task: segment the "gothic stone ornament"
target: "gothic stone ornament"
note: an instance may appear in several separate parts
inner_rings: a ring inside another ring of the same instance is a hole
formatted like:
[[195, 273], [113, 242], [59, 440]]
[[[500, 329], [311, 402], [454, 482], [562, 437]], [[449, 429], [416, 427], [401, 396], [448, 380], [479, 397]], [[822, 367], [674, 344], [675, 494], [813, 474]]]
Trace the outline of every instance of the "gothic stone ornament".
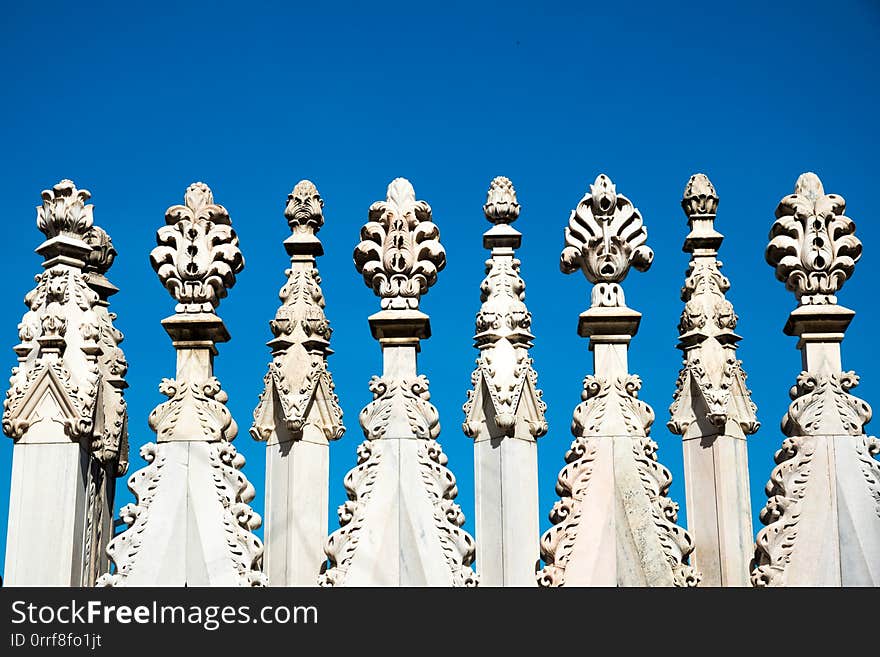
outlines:
[[565, 233], [565, 246], [559, 259], [562, 272], [569, 274], [581, 269], [588, 280], [594, 284], [591, 306], [625, 307], [625, 299], [620, 284], [626, 277], [631, 267], [643, 272], [648, 270], [653, 260], [653, 251], [646, 246], [647, 234], [640, 213], [625, 196], [617, 194], [615, 184], [605, 175], [601, 173], [590, 187], [590, 193], [584, 196], [572, 212]]
[[[265, 569], [273, 586], [314, 585], [321, 565], [325, 560], [323, 544], [328, 532], [327, 513], [329, 482], [329, 441], [338, 440], [343, 434], [342, 413], [327, 362], [331, 329], [324, 313], [325, 303], [314, 258], [324, 252], [316, 234], [324, 222], [322, 198], [312, 182], [299, 181], [288, 196], [285, 213], [292, 235], [284, 242], [292, 263], [286, 271], [287, 280], [279, 295], [282, 303], [270, 325], [274, 338], [267, 344], [272, 350], [272, 358], [254, 418], [251, 434], [257, 440], [266, 441], [266, 546]], [[298, 518], [295, 523], [288, 522], [291, 517]]]
[[361, 229], [361, 240], [353, 252], [356, 269], [363, 275], [365, 283], [381, 298], [381, 309], [418, 309], [420, 297], [437, 281], [437, 273], [445, 267], [446, 253], [439, 240], [439, 228], [432, 222], [431, 207], [425, 202], [416, 200], [413, 186], [405, 178], [397, 178], [389, 184], [386, 201], [375, 202], [369, 209], [369, 222]]
[[851, 274], [862, 250], [852, 220], [842, 215], [846, 204], [840, 196], [825, 194], [817, 175], [808, 172], [799, 177], [793, 194], [781, 199], [766, 254], [778, 277], [800, 300], [784, 328], [786, 334], [798, 336], [804, 368], [790, 392], [792, 401], [781, 425], [785, 436], [767, 487], [768, 501], [760, 516], [765, 526], [757, 535], [751, 582], [758, 586], [880, 586], [880, 468], [877, 439], [864, 434], [864, 425], [872, 418], [869, 405], [849, 392], [860, 380], [854, 372], [841, 371], [840, 343], [855, 312], [836, 305], [836, 293]]
[[[28, 484], [24, 490], [11, 490], [10, 523], [17, 530], [10, 536], [6, 572], [8, 584], [93, 585], [97, 572], [107, 567], [100, 538], [112, 530], [113, 479], [127, 469], [127, 416], [124, 393], [125, 358], [119, 346], [123, 336], [113, 325], [114, 315], [107, 311], [107, 297], [116, 290], [103, 275], [111, 266], [115, 252], [108, 234], [93, 223], [93, 206], [85, 204], [91, 193], [78, 189], [71, 180], [64, 180], [42, 194], [42, 205], [37, 207], [37, 226], [48, 238], [37, 250], [45, 259], [43, 272], [35, 277], [36, 287], [25, 296], [26, 311], [19, 326], [18, 365], [14, 368], [4, 404], [2, 423], [4, 432], [16, 441], [13, 481], [51, 480], [59, 492], [59, 497], [39, 494], [40, 489]], [[84, 527], [78, 530], [73, 518], [85, 518]], [[100, 276], [105, 287], [96, 286], [92, 276]], [[40, 471], [28, 472], [29, 464], [40, 464]], [[52, 554], [46, 553], [47, 537], [51, 536]], [[81, 450], [90, 454], [83, 464]], [[32, 546], [31, 539], [43, 542]]]
[[157, 231], [158, 246], [149, 257], [160, 279], [179, 302], [174, 316], [162, 321], [177, 350], [177, 377], [163, 380], [159, 390], [169, 398], [152, 411], [148, 422], [157, 435], [157, 442], [145, 445], [140, 452], [148, 465], [132, 474], [128, 483], [137, 501], [121, 509], [128, 529], [111, 540], [106, 551], [116, 565], [116, 572], [101, 576], [99, 586], [258, 586], [267, 583], [262, 568], [263, 543], [251, 532], [261, 525], [261, 518], [248, 505], [256, 493], [242, 471], [244, 459], [231, 445], [238, 428], [226, 406], [227, 396], [213, 372], [214, 342], [229, 339], [221, 320], [212, 312], [244, 264], [227, 210], [214, 203], [210, 188], [198, 182], [187, 189], [185, 206], [174, 206], [166, 212], [167, 225]]
[[90, 191], [77, 189], [73, 181], [66, 179], [61, 181], [50, 190], [43, 190], [41, 194], [44, 203], [37, 208], [37, 225], [40, 231], [44, 233], [48, 239], [61, 236], [82, 240], [93, 224], [93, 206], [85, 204], [91, 197]]
[[340, 528], [330, 535], [324, 547], [330, 562], [318, 581], [323, 586], [470, 586], [478, 582], [470, 566], [474, 559], [474, 541], [462, 528], [464, 517], [456, 502], [457, 486], [437, 439], [440, 429], [437, 409], [429, 402], [428, 379], [417, 373], [416, 357], [421, 339], [429, 335], [428, 316], [418, 311], [419, 297], [434, 283], [445, 262], [445, 254], [427, 204], [416, 200], [412, 185], [400, 177], [389, 184], [387, 200], [370, 206], [370, 221], [361, 231], [362, 242], [354, 251], [354, 265], [381, 300], [382, 311], [370, 317], [371, 329], [383, 348], [384, 373], [369, 382], [373, 398], [359, 416], [366, 439], [358, 450], [358, 463], [344, 478], [349, 500], [339, 508]]
[[165, 219], [168, 225], [157, 230], [157, 246], [150, 254], [151, 263], [161, 282], [178, 302], [177, 312], [212, 312], [235, 283], [235, 275], [243, 269], [244, 261], [238, 246], [238, 238], [231, 226], [229, 214], [223, 206], [214, 204], [212, 192], [206, 184], [198, 182], [190, 185], [185, 194], [185, 205], [174, 205], [167, 209]]
[[[678, 506], [666, 496], [671, 482], [670, 472], [657, 461], [657, 445], [648, 437], [655, 413], [637, 397], [642, 381], [627, 371], [627, 342], [637, 332], [639, 313], [625, 307], [620, 284], [631, 266], [644, 270], [651, 264], [652, 252], [645, 244], [646, 233], [640, 216], [626, 197], [617, 195], [611, 181], [602, 174], [571, 216], [561, 257], [562, 271], [570, 273], [580, 268], [594, 285], [593, 307], [581, 316], [579, 334], [590, 337], [595, 373], [585, 377], [581, 404], [575, 409], [572, 425], [573, 441], [556, 484], [559, 497], [549, 516], [554, 525], [541, 538], [541, 555], [545, 565], [536, 575], [540, 586], [618, 585], [627, 586], [695, 586], [701, 577], [686, 561], [695, 547], [689, 534], [676, 524]], [[595, 289], [606, 286], [597, 296]]]
[[683, 436], [685, 477], [689, 526], [696, 537], [695, 564], [704, 577], [703, 584], [714, 586], [747, 586], [752, 536], [747, 455], [745, 437], [760, 428], [741, 361], [736, 358], [736, 347], [740, 337], [734, 333], [737, 317], [725, 294], [730, 287], [730, 281], [721, 274], [722, 263], [716, 257], [724, 237], [714, 229], [714, 222], [719, 200], [713, 185], [703, 173], [689, 178], [681, 203], [691, 228], [682, 249], [692, 255], [680, 297], [685, 304], [679, 325], [679, 348], [684, 355], [667, 426], [671, 432]]
[[844, 198], [834, 194], [825, 194], [821, 181], [816, 174], [809, 172], [801, 175], [796, 182], [794, 194], [784, 197], [776, 209], [776, 219], [770, 231], [770, 242], [766, 250], [766, 260], [775, 270], [777, 279], [785, 283], [787, 289], [794, 292], [800, 304], [836, 304], [836, 293], [853, 273], [855, 265], [861, 256], [862, 244], [854, 235], [855, 223], [843, 214], [846, 206]]

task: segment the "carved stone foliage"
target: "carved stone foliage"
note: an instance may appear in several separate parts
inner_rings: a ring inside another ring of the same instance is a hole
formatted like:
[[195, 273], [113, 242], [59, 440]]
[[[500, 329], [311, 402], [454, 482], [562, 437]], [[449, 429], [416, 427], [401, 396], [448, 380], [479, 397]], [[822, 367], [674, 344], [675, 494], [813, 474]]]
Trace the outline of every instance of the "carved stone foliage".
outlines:
[[387, 199], [373, 204], [369, 211], [369, 220], [361, 230], [361, 241], [356, 247], [353, 255], [356, 268], [363, 276], [365, 283], [381, 298], [381, 309], [418, 309], [420, 297], [436, 282], [438, 272], [447, 264], [445, 251], [439, 240], [439, 228], [432, 222], [431, 207], [425, 202], [416, 200], [413, 186], [405, 178], [397, 178], [388, 185]]
[[618, 194], [615, 186], [606, 175], [600, 174], [572, 213], [565, 231], [565, 247], [561, 253], [560, 264], [561, 270], [568, 274], [581, 270], [589, 281], [595, 285], [592, 294], [592, 306], [625, 306], [623, 291], [619, 284], [625, 279], [631, 267], [645, 272], [653, 261], [653, 251], [646, 245], [647, 235], [640, 213], [625, 196]]
[[50, 190], [43, 190], [41, 194], [43, 201], [42, 206], [37, 206], [37, 226], [49, 239], [62, 235], [82, 240], [93, 224], [93, 206], [85, 204], [91, 197], [90, 191], [83, 189], [77, 189], [74, 183], [66, 179], [61, 181]]
[[508, 177], [498, 176], [491, 181], [487, 196], [487, 200], [483, 208], [486, 219], [495, 224], [510, 224], [518, 218], [520, 211], [520, 206], [517, 201], [515, 188]]
[[637, 396], [642, 383], [638, 376], [629, 375], [611, 380], [592, 376], [585, 377], [581, 403], [574, 411], [572, 430], [575, 439], [565, 457], [566, 463], [558, 476], [556, 490], [560, 498], [551, 510], [550, 519], [553, 525], [541, 538], [541, 556], [546, 565], [536, 574], [540, 586], [564, 586], [565, 572], [573, 551], [582, 517], [589, 512], [587, 499], [600, 441], [618, 439], [609, 437], [620, 433], [623, 426], [628, 433], [638, 474], [662, 548], [672, 571], [674, 583], [678, 586], [696, 586], [700, 578], [696, 570], [685, 562], [694, 548], [693, 540], [687, 532], [676, 524], [678, 505], [666, 496], [672, 481], [670, 472], [656, 460], [657, 444], [648, 437], [654, 418], [653, 410]]
[[713, 184], [705, 174], [699, 173], [692, 176], [687, 183], [682, 200], [682, 207], [688, 217], [707, 216], [714, 216], [717, 211], [719, 199]]
[[346, 476], [344, 482], [349, 500], [338, 508], [340, 528], [331, 534], [324, 547], [331, 565], [319, 577], [320, 586], [342, 585], [351, 560], [355, 553], [376, 482], [385, 444], [386, 434], [397, 418], [404, 418], [409, 431], [418, 441], [418, 462], [421, 478], [434, 510], [434, 521], [445, 559], [451, 570], [453, 586], [475, 586], [478, 580], [470, 566], [476, 556], [474, 539], [462, 529], [465, 519], [460, 507], [454, 502], [458, 491], [454, 475], [446, 466], [448, 460], [436, 439], [440, 431], [438, 410], [430, 403], [427, 377], [421, 375], [413, 378], [372, 377], [369, 385], [374, 399], [362, 411], [359, 418], [366, 440], [358, 447], [358, 463]]
[[308, 180], [303, 180], [298, 182], [288, 196], [288, 201], [284, 213], [292, 232], [297, 233], [303, 233], [316, 234], [324, 224], [323, 210], [324, 202], [314, 184]]
[[[241, 471], [246, 460], [227, 442], [218, 442], [207, 445], [212, 476], [211, 481], [204, 482], [214, 489], [226, 540], [226, 558], [238, 576], [238, 586], [266, 586], [266, 577], [261, 571], [263, 543], [251, 532], [261, 526], [261, 519], [248, 504], [255, 496], [255, 490]], [[163, 492], [162, 480], [166, 475], [167, 444], [146, 443], [139, 451], [149, 465], [135, 472], [128, 480], [129, 489], [136, 497], [136, 503], [123, 506], [120, 516], [129, 528], [112, 539], [106, 550], [116, 567], [115, 573], [101, 575], [96, 586], [125, 586], [144, 558], [137, 558], [145, 536], [153, 524], [168, 522], [160, 518], [152, 520], [154, 500]]]
[[84, 441], [101, 464], [115, 463], [117, 474], [123, 474], [127, 465], [127, 414], [122, 392], [125, 387], [126, 359], [119, 346], [124, 336], [112, 325], [115, 318], [91, 286], [91, 271], [102, 274], [108, 270], [116, 253], [108, 234], [93, 223], [93, 206], [84, 204], [90, 197], [88, 190], [78, 190], [70, 180], [64, 180], [43, 193], [43, 205], [37, 208], [37, 226], [50, 238], [63, 236], [69, 239], [58, 243], [50, 253], [68, 256], [63, 262], [53, 261], [47, 269], [35, 277], [36, 287], [25, 296], [26, 311], [18, 327], [20, 343], [15, 348], [20, 363], [13, 370], [4, 404], [3, 430], [17, 441], [47, 412], [43, 400], [51, 397], [56, 418], [72, 441]]
[[212, 312], [235, 283], [235, 275], [243, 269], [244, 259], [238, 247], [238, 237], [232, 228], [229, 214], [223, 206], [214, 203], [212, 191], [203, 183], [198, 182], [190, 185], [185, 194], [185, 205], [176, 205], [167, 209], [165, 218], [167, 225], [157, 231], [157, 246], [150, 254], [151, 263], [161, 282], [178, 302], [177, 312]]
[[722, 263], [716, 259], [718, 246], [723, 238], [713, 225], [719, 199], [712, 182], [703, 174], [695, 174], [688, 180], [681, 204], [693, 228], [684, 245], [692, 254], [681, 296], [685, 304], [678, 327], [684, 358], [670, 411], [671, 418], [668, 427], [674, 433], [683, 435], [699, 415], [706, 418], [710, 424], [723, 429], [728, 420], [735, 421], [746, 435], [756, 432], [760, 425], [756, 416], [756, 407], [751, 398], [741, 361], [736, 358], [736, 344], [740, 337], [733, 333], [738, 319], [732, 304], [724, 297], [731, 283], [721, 272]]
[[813, 172], [801, 174], [796, 183], [794, 193], [783, 198], [776, 210], [776, 219], [770, 231], [770, 241], [765, 254], [767, 262], [776, 269], [776, 278], [785, 283], [787, 289], [793, 291], [801, 304], [835, 304], [837, 292], [852, 274], [862, 251], [862, 244], [854, 235], [855, 223], [845, 215], [845, 201], [840, 195], [826, 194], [820, 179]]

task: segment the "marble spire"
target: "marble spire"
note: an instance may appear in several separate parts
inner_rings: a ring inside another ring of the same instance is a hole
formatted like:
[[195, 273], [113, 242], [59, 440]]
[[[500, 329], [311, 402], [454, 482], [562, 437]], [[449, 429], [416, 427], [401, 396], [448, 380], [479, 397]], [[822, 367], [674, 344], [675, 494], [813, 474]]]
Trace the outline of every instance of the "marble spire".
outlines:
[[374, 399], [361, 411], [359, 419], [366, 438], [358, 449], [358, 464], [346, 475], [344, 483], [349, 499], [339, 509], [340, 528], [328, 538], [325, 548], [330, 564], [319, 580], [323, 586], [463, 586], [477, 584], [471, 565], [474, 559], [474, 539], [461, 528], [465, 519], [456, 501], [457, 485], [437, 438], [440, 431], [438, 411], [430, 402], [428, 379], [416, 371], [420, 341], [430, 336], [429, 316], [419, 310], [421, 296], [427, 293], [447, 261], [428, 203], [416, 199], [412, 184], [402, 177], [389, 183], [386, 200], [373, 203], [354, 253], [354, 264], [366, 283], [380, 299], [381, 310], [368, 318], [372, 334], [379, 342], [383, 353], [383, 375], [372, 377], [369, 387]]
[[710, 586], [749, 586], [749, 568], [753, 547], [746, 436], [754, 433], [759, 427], [741, 361], [735, 355], [741, 337], [734, 333], [738, 318], [725, 295], [731, 283], [721, 272], [722, 263], [716, 258], [724, 236], [713, 228], [719, 200], [714, 187], [705, 174], [695, 174], [688, 180], [681, 203], [691, 229], [682, 247], [691, 257], [681, 297], [685, 304], [679, 324], [679, 348], [684, 355], [670, 412], [669, 430], [683, 437], [684, 471], [689, 530], [695, 538], [694, 564], [703, 576], [702, 584]]
[[[65, 179], [42, 193], [42, 205], [37, 207], [37, 226], [47, 239], [36, 249], [44, 259], [42, 272], [36, 276], [36, 287], [24, 297], [28, 309], [19, 325], [18, 364], [13, 370], [4, 405], [2, 423], [4, 432], [14, 440], [5, 572], [5, 584], [15, 586], [91, 586], [109, 564], [103, 548], [112, 533], [115, 478], [125, 473], [128, 465], [127, 411], [123, 395], [127, 362], [119, 345], [124, 337], [112, 324], [116, 316], [108, 311], [108, 298], [119, 290], [105, 277], [117, 253], [108, 234], [94, 223], [90, 192]], [[47, 494], [44, 482], [51, 482], [51, 494]]]
[[678, 505], [666, 496], [672, 479], [669, 471], [657, 461], [657, 444], [648, 436], [655, 416], [651, 408], [637, 397], [642, 381], [628, 372], [628, 345], [639, 326], [641, 314], [627, 307], [621, 284], [631, 269], [646, 271], [653, 261], [653, 251], [646, 245], [647, 235], [641, 215], [626, 196], [617, 193], [614, 183], [605, 175], [599, 175], [570, 216], [559, 265], [564, 273], [582, 272], [592, 286], [591, 307], [579, 316], [578, 334], [589, 339], [595, 373], [585, 377], [580, 403], [575, 410], [571, 429], [575, 439], [565, 457], [566, 464], [559, 474], [556, 489], [560, 497], [549, 514], [553, 525], [541, 538], [541, 555], [545, 565], [536, 575], [541, 586], [694, 586], [700, 576], [686, 561], [694, 546], [690, 535], [676, 524]]
[[766, 489], [769, 500], [759, 516], [766, 526], [758, 533], [751, 581], [757, 586], [880, 586], [880, 465], [876, 458], [880, 451], [880, 441], [863, 430], [872, 414], [869, 404], [850, 393], [860, 380], [856, 372], [842, 370], [840, 344], [855, 312], [837, 304], [837, 293], [852, 273], [863, 251], [852, 220], [845, 215], [845, 199], [835, 194], [826, 194], [819, 178], [813, 172], [800, 175], [793, 193], [780, 200], [765, 255], [779, 280], [796, 295], [799, 305], [790, 314], [783, 330], [786, 335], [797, 336], [803, 367], [789, 393], [792, 401], [781, 423], [785, 435]]
[[261, 568], [263, 545], [252, 532], [262, 521], [248, 505], [256, 492], [241, 470], [245, 460], [230, 443], [237, 435], [237, 426], [226, 406], [227, 396], [213, 372], [213, 358], [217, 353], [216, 344], [230, 339], [227, 329], [215, 310], [245, 264], [226, 208], [214, 202], [212, 191], [203, 183], [194, 183], [185, 191], [185, 205], [175, 205], [166, 210], [165, 225], [157, 231], [157, 245], [149, 259], [161, 282], [176, 301], [175, 314], [161, 321], [177, 353], [176, 377], [163, 379], [158, 389], [169, 399], [152, 410], [148, 422], [157, 435], [157, 442], [144, 444], [139, 451], [148, 464], [130, 476], [128, 483], [137, 501], [122, 508], [120, 515], [128, 528], [111, 540], [106, 550], [117, 568], [98, 579], [101, 586], [250, 586], [266, 584]]
[[272, 586], [314, 586], [325, 558], [323, 545], [328, 533], [329, 442], [340, 438], [345, 430], [333, 380], [327, 365], [332, 330], [324, 313], [325, 303], [315, 259], [324, 252], [317, 234], [324, 222], [323, 200], [312, 182], [302, 179], [288, 196], [285, 213], [292, 235], [283, 242], [291, 261], [286, 281], [279, 294], [282, 303], [269, 325], [274, 338], [267, 343], [272, 351], [272, 358], [250, 432], [255, 439], [266, 442], [265, 571]]
[[483, 209], [485, 217], [492, 225], [483, 235], [483, 246], [491, 250], [486, 266], [486, 275], [480, 287], [482, 305], [476, 317], [475, 347], [480, 352], [471, 378], [473, 387], [464, 406], [463, 433], [474, 439], [477, 563], [482, 586], [535, 586], [534, 571], [539, 552], [537, 541], [527, 540], [539, 534], [537, 438], [546, 434], [545, 407], [529, 353], [534, 336], [530, 332], [531, 316], [525, 304], [525, 284], [520, 275], [520, 262], [515, 256], [515, 249], [521, 245], [522, 234], [510, 225], [519, 216], [520, 208], [512, 182], [507, 177], [497, 177], [491, 183]]

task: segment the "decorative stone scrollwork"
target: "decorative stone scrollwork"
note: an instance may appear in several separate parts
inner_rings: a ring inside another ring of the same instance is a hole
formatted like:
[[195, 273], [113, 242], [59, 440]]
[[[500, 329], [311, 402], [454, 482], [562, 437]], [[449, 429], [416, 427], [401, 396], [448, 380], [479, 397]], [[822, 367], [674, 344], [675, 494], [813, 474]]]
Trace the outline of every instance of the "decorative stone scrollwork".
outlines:
[[439, 240], [439, 228], [432, 222], [431, 207], [425, 202], [416, 200], [413, 186], [405, 178], [397, 178], [388, 185], [387, 199], [373, 204], [369, 211], [369, 221], [361, 230], [361, 241], [355, 249], [353, 258], [358, 272], [362, 274], [365, 282], [381, 298], [381, 309], [418, 309], [420, 297], [436, 282], [438, 272], [447, 264], [445, 251]]
[[794, 194], [782, 198], [776, 210], [776, 220], [770, 231], [770, 241], [765, 254], [768, 264], [774, 267], [777, 279], [785, 283], [787, 289], [794, 292], [800, 304], [836, 304], [836, 293], [853, 273], [855, 265], [861, 256], [862, 244], [854, 235], [855, 223], [843, 214], [846, 206], [843, 196], [825, 193], [822, 183], [816, 174], [809, 172], [801, 175], [796, 182]]
[[819, 375], [803, 371], [799, 375], [789, 394], [793, 400], [782, 421], [782, 430], [788, 436], [815, 435], [844, 435], [861, 436], [864, 432], [864, 426], [872, 417], [871, 407], [864, 401], [848, 392], [859, 384], [859, 376], [853, 371], [823, 375]]
[[[382, 441], [367, 438], [357, 449], [357, 465], [345, 475], [344, 482], [348, 500], [337, 509], [340, 528], [330, 535], [325, 544], [325, 552], [331, 566], [323, 570], [318, 580], [319, 586], [333, 586], [342, 584], [350, 561], [354, 554], [360, 539], [360, 532], [365, 520], [366, 508], [371, 496], [377, 477], [383, 445]], [[388, 412], [390, 407], [386, 406]]]
[[210, 188], [201, 182], [191, 184], [185, 195], [185, 205], [171, 206], [166, 212], [166, 225], [157, 231], [157, 246], [150, 254], [151, 263], [161, 282], [178, 302], [177, 312], [195, 313], [202, 312], [213, 312], [227, 292], [235, 283], [235, 275], [244, 268], [244, 259], [238, 247], [238, 238], [231, 226], [229, 214], [223, 206], [215, 204]]
[[777, 464], [765, 489], [769, 499], [760, 514], [760, 519], [766, 526], [758, 532], [751, 581], [754, 586], [763, 587], [780, 585], [786, 568], [790, 561], [798, 533], [798, 524], [801, 514], [800, 504], [805, 495], [811, 470], [811, 462], [816, 447], [815, 438], [808, 436], [792, 436], [783, 441], [781, 449], [776, 452], [774, 459]]
[[238, 429], [226, 405], [229, 396], [221, 389], [219, 380], [215, 377], [211, 377], [205, 383], [200, 383], [177, 379], [163, 378], [158, 390], [170, 399], [155, 408], [148, 418], [149, 427], [157, 433], [157, 442], [179, 440], [231, 441], [236, 437]]
[[625, 298], [620, 284], [626, 277], [631, 267], [639, 271], [648, 271], [653, 259], [653, 251], [646, 246], [647, 234], [640, 213], [625, 196], [617, 194], [615, 185], [606, 175], [600, 174], [572, 213], [565, 231], [565, 245], [560, 258], [561, 271], [568, 274], [581, 270], [589, 281], [595, 285], [592, 295], [592, 306], [625, 307]]

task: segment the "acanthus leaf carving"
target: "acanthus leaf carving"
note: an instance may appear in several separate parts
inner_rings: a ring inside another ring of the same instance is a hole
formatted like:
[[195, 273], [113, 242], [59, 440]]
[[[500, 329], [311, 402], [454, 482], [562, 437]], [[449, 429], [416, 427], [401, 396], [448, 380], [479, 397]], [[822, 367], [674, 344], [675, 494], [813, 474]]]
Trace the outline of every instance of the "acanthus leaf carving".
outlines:
[[418, 309], [420, 297], [436, 282], [438, 272], [446, 265], [446, 252], [439, 240], [439, 228], [432, 222], [431, 207], [425, 202], [416, 200], [414, 190], [410, 182], [403, 178], [397, 178], [389, 184], [386, 201], [375, 202], [369, 209], [369, 220], [361, 230], [361, 241], [356, 247], [353, 255], [356, 268], [363, 276], [365, 282], [381, 300], [381, 308], [397, 310]]
[[852, 274], [862, 252], [861, 242], [854, 235], [855, 223], [844, 214], [846, 205], [844, 198], [835, 194], [826, 194], [820, 179], [812, 172], [801, 174], [796, 183], [794, 193], [783, 198], [776, 209], [776, 219], [770, 231], [770, 240], [765, 253], [766, 261], [774, 268], [777, 279], [785, 283], [787, 289], [794, 292], [800, 304], [837, 304], [836, 293]]
[[235, 284], [236, 276], [244, 267], [244, 259], [238, 247], [238, 238], [231, 225], [229, 214], [223, 206], [214, 203], [213, 194], [207, 185], [198, 182], [190, 185], [185, 194], [185, 205], [173, 205], [166, 212], [166, 224], [157, 231], [157, 247], [150, 253], [150, 261], [161, 282], [178, 302], [177, 311], [189, 313], [213, 312], [227, 292]]
[[284, 214], [293, 233], [308, 233], [314, 236], [324, 224], [323, 210], [324, 202], [314, 184], [308, 180], [300, 180], [289, 195]]
[[83, 189], [77, 189], [72, 180], [64, 179], [57, 184], [50, 190], [43, 190], [41, 194], [43, 202], [41, 206], [37, 206], [37, 227], [49, 239], [62, 235], [82, 240], [93, 224], [93, 206], [85, 204], [91, 197], [90, 191]]

